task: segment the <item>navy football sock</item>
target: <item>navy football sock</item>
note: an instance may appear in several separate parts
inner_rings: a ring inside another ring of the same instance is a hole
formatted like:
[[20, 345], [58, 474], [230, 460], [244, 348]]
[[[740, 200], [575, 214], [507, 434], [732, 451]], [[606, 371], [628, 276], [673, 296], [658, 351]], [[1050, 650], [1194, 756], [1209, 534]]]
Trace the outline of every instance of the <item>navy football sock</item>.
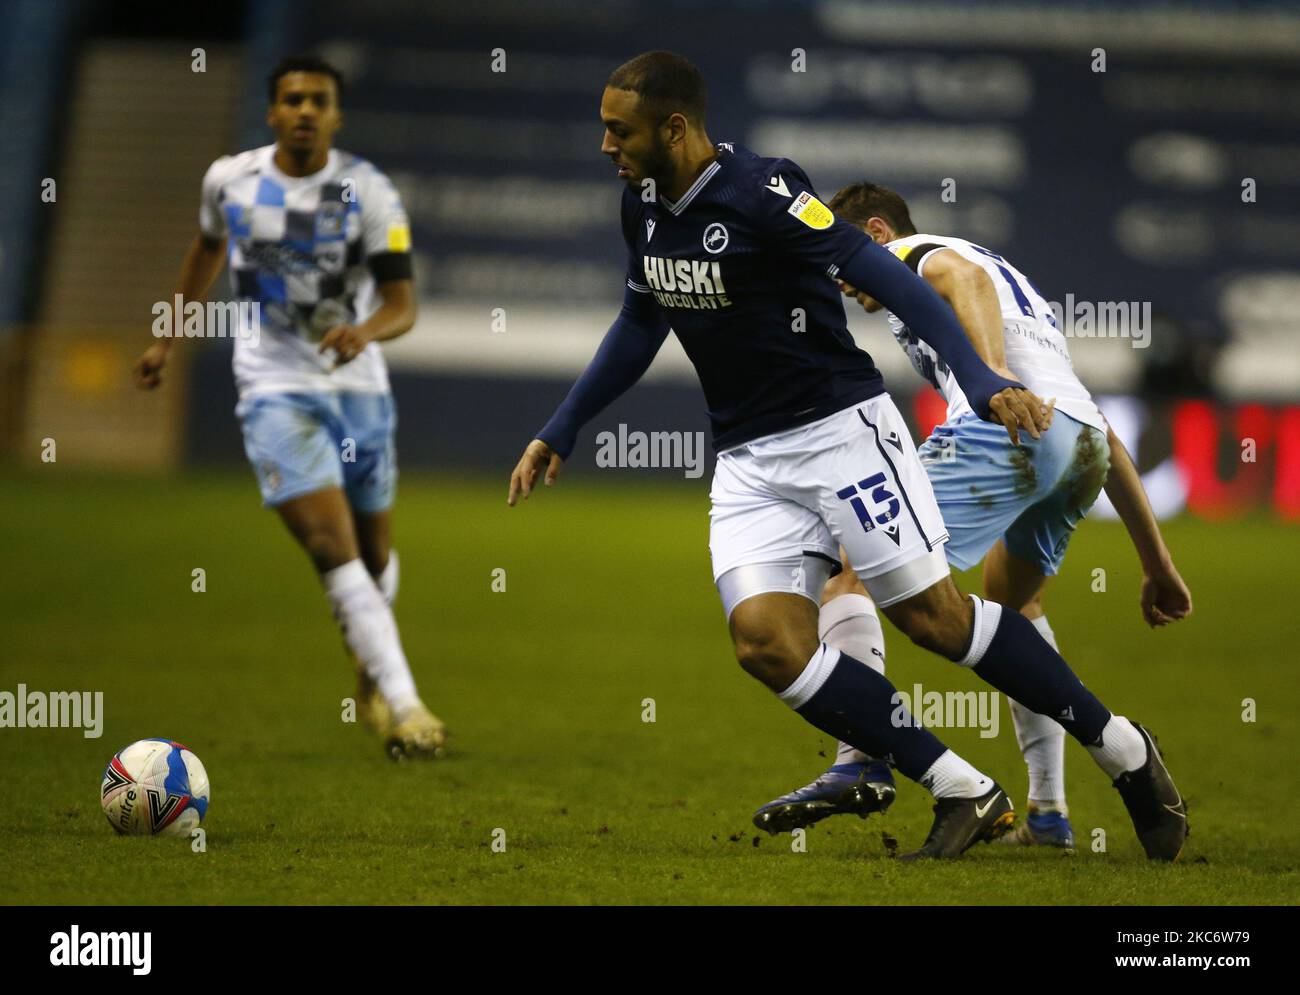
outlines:
[[1066, 662], [1041, 635], [1031, 622], [1019, 613], [971, 595], [975, 610], [975, 622], [971, 646], [959, 664], [970, 667], [985, 681], [1028, 709], [1056, 720], [1071, 735], [1086, 746], [1096, 743], [1111, 715], [1102, 703], [1085, 687]]
[[874, 757], [890, 757], [895, 767], [907, 777], [918, 781], [947, 749], [939, 739], [918, 724], [899, 702], [894, 686], [881, 674], [858, 660], [822, 644], [798, 679], [778, 696], [818, 729]]

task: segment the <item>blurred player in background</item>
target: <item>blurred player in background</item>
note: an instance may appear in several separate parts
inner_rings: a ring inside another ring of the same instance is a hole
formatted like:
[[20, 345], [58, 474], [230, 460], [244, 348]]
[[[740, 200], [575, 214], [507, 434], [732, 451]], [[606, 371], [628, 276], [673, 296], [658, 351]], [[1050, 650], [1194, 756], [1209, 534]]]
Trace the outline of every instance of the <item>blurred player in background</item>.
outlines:
[[[439, 755], [446, 741], [445, 725], [420, 701], [391, 608], [398, 589], [398, 559], [390, 544], [391, 514], [397, 473], [394, 440], [396, 417], [380, 343], [410, 330], [416, 317], [408, 223], [401, 201], [388, 178], [368, 162], [331, 146], [341, 123], [342, 75], [333, 66], [311, 55], [284, 58], [270, 75], [268, 120], [276, 143], [218, 159], [203, 177], [199, 232], [184, 258], [176, 291], [185, 301], [203, 301], [227, 256], [235, 297], [258, 304], [260, 325], [237, 336], [233, 362], [246, 453], [258, 478], [264, 503], [274, 508], [315, 566], [358, 672], [358, 715], [380, 734], [394, 758]], [[158, 386], [173, 341], [162, 337], [135, 364], [136, 383], [145, 389]]]
[[[1004, 432], [977, 417], [945, 361], [893, 312], [887, 314], [893, 333], [919, 373], [941, 393], [948, 405], [946, 419], [920, 449], [920, 458], [932, 486], [949, 538], [945, 548], [949, 564], [962, 571], [982, 561], [986, 597], [1025, 616], [1054, 649], [1057, 644], [1040, 599], [1048, 578], [1057, 573], [1073, 531], [1104, 486], [1126, 526], [1142, 564], [1141, 610], [1144, 620], [1155, 628], [1186, 617], [1192, 610], [1191, 596], [1176, 569], [1129, 455], [1075, 375], [1055, 314], [1028, 278], [998, 254], [960, 238], [917, 233], [904, 198], [882, 186], [859, 182], [840, 191], [829, 205], [838, 217], [856, 225], [927, 281], [953, 309], [982, 360], [1004, 377], [1018, 379], [1040, 396], [1055, 398], [1056, 419], [1041, 439], [1009, 440]], [[1010, 701], [1018, 741], [1029, 771], [1028, 819], [1003, 841], [1074, 849], [1064, 786], [1064, 728], [1052, 718]], [[814, 782], [758, 809], [754, 824], [774, 832], [808, 826], [830, 815], [861, 811], [865, 799], [894, 797], [889, 766], [841, 741], [835, 764]], [[845, 560], [845, 571], [826, 583], [818, 625], [823, 639], [835, 638], [852, 647], [855, 656], [884, 671], [884, 633], [867, 592]], [[1153, 746], [1143, 768], [1121, 773], [1114, 782], [1136, 822], [1150, 819], [1140, 809], [1148, 793], [1132, 789], [1133, 780], [1152, 776], [1149, 766], [1162, 762]], [[866, 293], [841, 281], [841, 289], [871, 313], [882, 306]], [[1185, 806], [1175, 792], [1166, 801], [1185, 814]]]
[[[1146, 734], [1096, 700], [1026, 618], [956, 589], [942, 547], [948, 536], [907, 428], [870, 357], [851, 340], [834, 277], [864, 289], [898, 315], [944, 358], [976, 414], [1038, 438], [1051, 413], [1023, 384], [995, 373], [979, 358], [954, 314], [931, 287], [855, 226], [838, 219], [816, 197], [805, 172], [788, 159], [763, 158], [732, 143], [713, 144], [705, 131], [706, 87], [698, 68], [671, 52], [641, 54], [612, 73], [602, 97], [603, 147], [623, 181], [622, 226], [629, 256], [623, 308], [587, 369], [521, 457], [510, 479], [509, 504], [528, 494], [540, 473], [552, 484], [583, 425], [642, 377], [672, 327], [702, 381], [719, 456], [712, 488], [710, 543], [716, 579], [739, 663], [814, 726], [873, 756], [885, 757], [936, 796], [935, 819], [926, 841], [908, 859], [953, 857], [1008, 830], [1015, 816], [1003, 789], [906, 716], [899, 722], [896, 693], [883, 674], [818, 636], [818, 607], [826, 580], [840, 568], [839, 547], [886, 615], [916, 643], [959, 663], [1014, 699], [1058, 718], [1111, 776], [1149, 764]], [[1156, 826], [1134, 822], [1141, 838], [1160, 837], [1161, 856], [1171, 860], [1181, 848], [1186, 820], [1170, 814]], [[1159, 809], [1161, 785], [1148, 778], [1134, 784], [1147, 792], [1142, 811]]]

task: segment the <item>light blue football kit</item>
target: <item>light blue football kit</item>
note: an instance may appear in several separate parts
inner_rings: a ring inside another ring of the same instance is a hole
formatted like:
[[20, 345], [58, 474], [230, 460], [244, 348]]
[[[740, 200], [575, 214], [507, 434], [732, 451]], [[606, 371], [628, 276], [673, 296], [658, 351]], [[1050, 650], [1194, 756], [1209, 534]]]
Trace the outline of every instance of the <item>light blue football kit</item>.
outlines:
[[257, 476], [265, 505], [274, 505], [328, 487], [343, 487], [350, 506], [368, 515], [389, 509], [394, 502], [397, 474], [395, 444], [396, 412], [390, 393], [352, 392], [256, 393], [241, 400], [236, 410], [243, 430], [246, 454]]
[[1037, 441], [1021, 430], [1019, 447], [1011, 444], [1004, 427], [977, 418], [942, 359], [891, 313], [888, 317], [895, 336], [920, 374], [939, 390], [948, 405], [946, 419], [918, 449], [950, 539], [945, 548], [950, 565], [963, 570], [978, 564], [1001, 537], [1013, 555], [1037, 566], [1046, 577], [1057, 573], [1074, 529], [1095, 502], [1110, 468], [1106, 421], [1074, 373], [1054, 312], [1026, 276], [997, 254], [960, 238], [918, 234], [892, 241], [886, 246], [920, 275], [932, 253], [948, 249], [985, 269], [997, 291], [1003, 319], [1006, 364], [1042, 400], [1056, 399], [1054, 423]]
[[274, 144], [216, 160], [204, 178], [199, 226], [208, 238], [228, 238], [228, 263], [235, 297], [256, 303], [260, 322], [255, 334], [244, 328], [236, 338], [233, 362], [246, 453], [258, 479], [264, 504], [274, 505], [329, 487], [343, 487], [354, 509], [376, 513], [392, 505], [396, 484], [395, 415], [384, 357], [374, 342], [349, 362], [339, 365], [332, 350], [319, 353], [320, 339], [335, 325], [360, 323], [378, 307], [377, 282], [411, 277], [409, 226], [400, 199], [390, 181], [371, 164], [347, 152], [331, 149], [325, 167], [310, 176], [290, 177], [275, 167]]

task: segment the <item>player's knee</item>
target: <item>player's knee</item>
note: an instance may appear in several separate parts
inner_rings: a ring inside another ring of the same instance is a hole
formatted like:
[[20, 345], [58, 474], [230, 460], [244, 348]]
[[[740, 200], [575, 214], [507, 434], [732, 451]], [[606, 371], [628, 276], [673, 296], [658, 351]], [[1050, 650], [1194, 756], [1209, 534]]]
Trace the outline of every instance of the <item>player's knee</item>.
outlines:
[[743, 633], [737, 633], [735, 640], [735, 650], [738, 662], [746, 672], [774, 690], [779, 691], [789, 686], [799, 675], [816, 649], [815, 639], [811, 645], [804, 646], [787, 634], [775, 629], [756, 629]]
[[1037, 592], [1019, 607], [1019, 612], [1027, 618], [1031, 620], [1041, 617], [1044, 613], [1041, 601], [1041, 592]]
[[986, 570], [984, 574], [983, 583], [984, 590], [983, 595], [986, 599], [1004, 605], [1008, 604], [1010, 593], [1010, 587], [1005, 578], [1000, 572]]
[[299, 541], [318, 571], [323, 573], [356, 559], [358, 555], [354, 544], [347, 535], [327, 526], [314, 526], [303, 529], [299, 534]]
[[779, 680], [781, 675], [789, 666], [788, 656], [780, 642], [764, 634], [755, 634], [737, 638], [735, 645], [736, 657], [742, 668], [750, 675], [770, 686], [774, 680]]
[[1042, 613], [1041, 604], [1038, 593], [1025, 597], [1025, 585], [1016, 585], [1000, 574], [986, 574], [984, 585], [984, 599], [1011, 608], [1031, 618]]
[[973, 611], [969, 599], [963, 598], [953, 585], [951, 592], [926, 592], [928, 597], [912, 599], [915, 603], [905, 602], [888, 610], [888, 617], [915, 645], [953, 660], [961, 659], [968, 649], [973, 625]]

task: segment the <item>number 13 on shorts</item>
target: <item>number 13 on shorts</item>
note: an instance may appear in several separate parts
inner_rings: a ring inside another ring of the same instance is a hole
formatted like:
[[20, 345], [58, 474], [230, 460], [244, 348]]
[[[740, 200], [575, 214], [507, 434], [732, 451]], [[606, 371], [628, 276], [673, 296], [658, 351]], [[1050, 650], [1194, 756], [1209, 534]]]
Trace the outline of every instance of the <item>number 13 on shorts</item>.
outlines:
[[[887, 477], [883, 472], [877, 472], [869, 477], [836, 491], [837, 497], [848, 502], [865, 532], [870, 532], [878, 525], [884, 528], [886, 534], [897, 544], [899, 540], [897, 523], [891, 526], [901, 509], [899, 498], [886, 486]], [[874, 515], [868, 508], [863, 498], [865, 493], [879, 513]]]

